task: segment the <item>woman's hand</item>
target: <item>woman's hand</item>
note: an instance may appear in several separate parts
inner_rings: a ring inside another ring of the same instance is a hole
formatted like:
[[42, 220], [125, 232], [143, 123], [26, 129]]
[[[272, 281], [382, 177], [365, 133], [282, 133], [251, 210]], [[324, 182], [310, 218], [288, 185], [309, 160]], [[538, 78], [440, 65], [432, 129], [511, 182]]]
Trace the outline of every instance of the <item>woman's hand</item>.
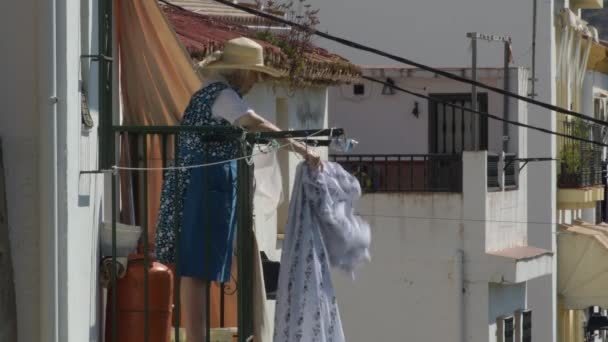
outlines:
[[315, 151], [309, 150], [305, 153], [304, 158], [309, 165], [312, 169], [317, 170], [317, 169], [321, 171], [323, 170], [323, 164], [319, 155]]
[[[257, 132], [276, 132], [281, 130], [278, 127], [266, 120], [262, 117], [253, 112], [248, 112], [240, 117], [235, 123], [236, 125], [244, 128], [250, 131]], [[278, 139], [283, 144], [287, 143], [292, 145], [294, 151], [301, 155], [306, 160], [310, 167], [316, 170], [323, 170], [323, 164], [318, 153], [306, 147], [306, 145], [300, 142], [298, 142], [292, 139]]]

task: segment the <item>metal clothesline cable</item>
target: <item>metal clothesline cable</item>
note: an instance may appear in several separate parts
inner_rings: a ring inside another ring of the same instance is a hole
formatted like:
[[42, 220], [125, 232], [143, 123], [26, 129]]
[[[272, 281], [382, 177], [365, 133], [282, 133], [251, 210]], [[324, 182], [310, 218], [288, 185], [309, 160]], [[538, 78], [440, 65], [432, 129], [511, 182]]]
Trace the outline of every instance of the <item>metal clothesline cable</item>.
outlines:
[[[240, 157], [208, 163], [183, 166], [156, 167], [152, 168], [146, 167], [139, 167], [117, 166], [119, 165], [112, 166], [112, 170], [119, 171], [160, 171], [183, 170], [200, 168], [213, 166], [231, 162], [234, 161], [239, 161], [245, 159], [249, 159], [256, 155], [272, 153], [286, 147], [292, 146], [295, 142], [289, 142], [289, 143], [281, 145], [276, 146], [276, 148], [265, 151], [260, 150], [259, 152]], [[324, 131], [326, 129], [321, 129], [303, 138], [297, 138], [293, 140], [305, 140], [311, 138]]]
[[[280, 17], [261, 11], [235, 3], [230, 0], [212, 0], [214, 1], [239, 10], [295, 28], [299, 29], [352, 48], [364, 51], [394, 60], [401, 63], [416, 67], [459, 82], [477, 86], [478, 87], [539, 106], [549, 110], [569, 115], [604, 126], [608, 126], [608, 122], [571, 110], [515, 93], [496, 87], [488, 85], [482, 82], [473, 80], [442, 70], [402, 57], [365, 45], [343, 38], [332, 35]], [[165, 1], [161, 0], [165, 4], [188, 11], [182, 7], [171, 4]]]
[[518, 122], [518, 121], [509, 120], [499, 116], [460, 106], [437, 98], [412, 91], [406, 89], [387, 82], [366, 76], [362, 76], [363, 79], [388, 86], [400, 91], [414, 96], [450, 106], [454, 108], [473, 113], [477, 115], [489, 118], [516, 126], [518, 126], [534, 130], [544, 133], [558, 136], [575, 140], [586, 143], [588, 143], [603, 147], [608, 147], [608, 144], [603, 143], [579, 137], [570, 135], [531, 125]]

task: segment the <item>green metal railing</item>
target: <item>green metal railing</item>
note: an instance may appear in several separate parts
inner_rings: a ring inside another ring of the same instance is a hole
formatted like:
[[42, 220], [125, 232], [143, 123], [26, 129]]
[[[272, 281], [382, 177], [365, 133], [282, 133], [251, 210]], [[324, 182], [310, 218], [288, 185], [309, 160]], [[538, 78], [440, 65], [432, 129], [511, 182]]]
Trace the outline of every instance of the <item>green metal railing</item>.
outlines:
[[[238, 311], [238, 341], [245, 342], [253, 335], [253, 261], [255, 257], [253, 253], [253, 167], [247, 161], [255, 144], [266, 143], [273, 139], [288, 138], [305, 138], [314, 134], [315, 138], [306, 139], [308, 143], [319, 146], [328, 145], [329, 139], [315, 139], [319, 137], [340, 136], [344, 132], [340, 129], [308, 130], [260, 133], [247, 133], [240, 129], [232, 128], [176, 126], [113, 126], [112, 130], [114, 143], [110, 145], [113, 150], [110, 155], [114, 156], [111, 165], [119, 165], [116, 157], [122, 141], [135, 141], [136, 159], [119, 161], [130, 164], [120, 166], [149, 168], [148, 156], [151, 151], [160, 153], [163, 168], [169, 165], [171, 159], [175, 160], [179, 151], [178, 147], [181, 133], [189, 132], [200, 134], [203, 141], [238, 141], [240, 146], [237, 178], [237, 245], [236, 256], [238, 279], [237, 285], [238, 297], [237, 301]], [[143, 303], [144, 313], [144, 342], [150, 341], [149, 266], [151, 262], [148, 237], [150, 228], [148, 220], [148, 170], [137, 170], [137, 176], [140, 183], [138, 200], [141, 211], [138, 216], [142, 227], [142, 242], [144, 265]], [[112, 264], [117, 265], [117, 240], [116, 229], [119, 218], [119, 202], [121, 172], [112, 172], [111, 181], [112, 193]], [[181, 317], [179, 260], [175, 260], [173, 292], [173, 321], [175, 341], [180, 341], [180, 329]], [[118, 309], [117, 276], [116, 267], [111, 268], [111, 277], [112, 295], [110, 299], [112, 320], [105, 324], [111, 324], [111, 342], [140, 342], [138, 341], [118, 341]], [[207, 341], [210, 341], [210, 284], [206, 288], [207, 296], [206, 315]], [[179, 241], [179, 227], [176, 219], [175, 230], [176, 241]], [[204, 183], [209, 181], [204, 166], [203, 171]], [[176, 243], [175, 256], [179, 256], [179, 243]], [[207, 220], [212, 213], [206, 212], [204, 216]], [[202, 246], [206, 251], [210, 250], [209, 246]], [[150, 141], [154, 141], [155, 145], [151, 148]], [[175, 172], [176, 177], [180, 177], [180, 172]]]

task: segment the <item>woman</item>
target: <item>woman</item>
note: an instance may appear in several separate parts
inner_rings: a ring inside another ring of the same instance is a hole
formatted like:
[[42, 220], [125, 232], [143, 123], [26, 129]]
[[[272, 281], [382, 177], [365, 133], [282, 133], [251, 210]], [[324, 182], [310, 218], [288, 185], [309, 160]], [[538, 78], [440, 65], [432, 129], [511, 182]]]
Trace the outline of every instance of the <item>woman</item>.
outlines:
[[[156, 240], [156, 253], [159, 260], [165, 263], [175, 262], [181, 276], [181, 303], [185, 315], [184, 324], [189, 342], [205, 342], [206, 323], [206, 287], [209, 282], [229, 282], [236, 228], [236, 162], [233, 161], [203, 168], [182, 169], [167, 172], [162, 189]], [[181, 126], [213, 126], [224, 127], [234, 125], [253, 132], [280, 131], [280, 129], [259, 115], [241, 98], [241, 94], [246, 94], [260, 78], [262, 74], [272, 77], [280, 77], [282, 72], [264, 65], [262, 47], [250, 39], [238, 38], [226, 42], [223, 53], [218, 52], [198, 65], [205, 74], [205, 82], [200, 90], [193, 95], [182, 119]], [[235, 141], [203, 141], [201, 133], [186, 132], [180, 133], [175, 165], [184, 166], [201, 164], [233, 159], [239, 157], [239, 143]], [[291, 143], [295, 152], [303, 156], [312, 167], [322, 167], [319, 155], [298, 142], [287, 140], [281, 143]], [[180, 230], [178, 240], [174, 231], [176, 224]]]

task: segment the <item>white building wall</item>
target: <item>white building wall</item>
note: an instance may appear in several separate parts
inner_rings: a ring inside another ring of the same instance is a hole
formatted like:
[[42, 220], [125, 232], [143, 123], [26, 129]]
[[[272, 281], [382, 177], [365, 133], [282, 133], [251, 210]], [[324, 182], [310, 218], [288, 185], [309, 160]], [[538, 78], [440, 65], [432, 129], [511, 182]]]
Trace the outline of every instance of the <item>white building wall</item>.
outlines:
[[[482, 281], [483, 274], [489, 274], [492, 267], [486, 260], [486, 220], [494, 217], [513, 220], [515, 213], [504, 214], [514, 206], [525, 206], [525, 202], [519, 204], [517, 196], [494, 202], [487, 197], [498, 197], [497, 193], [486, 193], [485, 153], [464, 153], [464, 190], [463, 194], [428, 193], [366, 194], [358, 204], [358, 211], [372, 226], [372, 263], [362, 266], [354, 281], [336, 271], [334, 279], [346, 336], [349, 341], [399, 341], [403, 340], [458, 341], [461, 328], [467, 341], [496, 341], [496, 336], [488, 333], [499, 314], [526, 308], [525, 290], [509, 295], [507, 301], [499, 290], [491, 294], [488, 281]], [[459, 269], [456, 256], [459, 250], [464, 251], [464, 284], [457, 283]], [[464, 312], [461, 311], [459, 295], [464, 292]], [[514, 240], [523, 237], [508, 236]], [[505, 196], [518, 193], [514, 191]]]
[[490, 339], [498, 333], [496, 318], [514, 316], [516, 311], [526, 307], [526, 288], [525, 284], [517, 284], [507, 285], [491, 283], [489, 286], [489, 312], [488, 316], [489, 332]]
[[[420, 340], [439, 341], [455, 341], [460, 315], [458, 311], [456, 294], [459, 290], [459, 285], [455, 283], [454, 255], [465, 243], [464, 225], [457, 220], [465, 215], [461, 194], [376, 194], [363, 196], [357, 209], [372, 226], [371, 263], [362, 267], [356, 274], [355, 280], [338, 272], [334, 273], [334, 280], [344, 328], [347, 340], [351, 342]], [[482, 302], [484, 298], [478, 293], [468, 293]], [[425, 219], [440, 215], [446, 221]]]
[[[96, 168], [96, 129], [83, 135], [81, 128], [79, 85], [80, 61], [80, 5], [78, 1], [25, 1], [0, 3], [0, 27], [5, 34], [0, 39], [0, 44], [3, 48], [2, 78], [0, 88], [3, 107], [0, 117], [0, 134], [4, 142], [9, 217], [17, 296], [19, 341], [98, 341], [97, 264], [97, 230], [100, 210], [101, 182], [98, 175], [84, 179], [79, 176], [81, 170]], [[87, 45], [84, 51], [93, 51], [94, 47]], [[97, 34], [87, 33], [86, 41]], [[90, 77], [92, 85], [97, 81]], [[94, 107], [93, 114], [97, 121]]]
[[527, 213], [526, 200], [526, 195], [524, 191], [508, 191], [489, 192], [486, 201], [487, 211], [488, 209], [486, 228], [486, 251], [495, 251], [508, 248], [527, 245], [527, 231], [528, 225], [526, 222]]
[[[529, 67], [531, 63], [532, 29], [532, 2], [524, 0], [505, 1], [493, 0], [468, 0], [452, 1], [446, 0], [406, 1], [384, 0], [373, 2], [362, 0], [341, 0], [329, 1], [313, 0], [312, 7], [319, 8], [320, 30], [344, 37], [436, 67], [461, 67], [471, 62], [470, 41], [464, 36], [471, 31], [512, 36], [515, 65]], [[555, 225], [551, 224], [556, 221], [556, 162], [542, 162], [527, 166], [529, 182], [528, 200], [529, 206], [528, 221], [549, 223], [529, 226], [528, 238], [529, 244], [555, 251]], [[536, 59], [537, 99], [555, 104], [555, 45], [554, 16], [568, 1], [552, 1], [538, 1]], [[531, 308], [536, 312], [533, 316], [533, 325], [545, 328], [534, 330], [533, 340], [539, 342], [554, 341], [556, 337], [556, 280], [555, 274], [533, 281], [529, 294]], [[543, 133], [528, 131], [529, 157], [556, 157], [555, 137]], [[398, 64], [384, 58], [328, 42], [319, 40], [321, 44], [359, 64], [367, 65]], [[503, 59], [502, 45], [480, 42], [478, 62], [479, 66], [499, 67]], [[530, 106], [528, 123], [555, 131], [556, 121], [553, 112], [536, 107]]]
[[[346, 84], [330, 88], [330, 127], [344, 127], [348, 135], [359, 141], [354, 154], [428, 154], [429, 132], [429, 114], [428, 101], [399, 91], [394, 95], [382, 95], [382, 85], [363, 80], [365, 95], [353, 95], [353, 84]], [[471, 93], [471, 86], [443, 78], [436, 78], [433, 74], [419, 70], [395, 69], [380, 70], [368, 69], [363, 71], [367, 75], [381, 79], [392, 78], [398, 86], [428, 96], [440, 94]], [[499, 154], [502, 150], [503, 124], [499, 121], [488, 119], [488, 137], [489, 151]], [[488, 95], [488, 113], [503, 118], [503, 96], [478, 89], [478, 93]], [[479, 71], [480, 81], [498, 87], [503, 88], [503, 71], [499, 69], [485, 69]], [[519, 146], [523, 146], [520, 137], [525, 136], [525, 130], [509, 125], [510, 138], [508, 152], [513, 153], [520, 153]], [[520, 90], [522, 80], [527, 80], [528, 74], [522, 69], [510, 69], [510, 91], [526, 94]], [[510, 100], [509, 119], [526, 122], [526, 107], [520, 108], [518, 101]], [[470, 68], [448, 70], [469, 77]], [[418, 118], [411, 113], [418, 102], [419, 113]], [[526, 153], [523, 147], [521, 152]]]
[[40, 333], [40, 253], [39, 224], [40, 220], [38, 200], [39, 187], [38, 170], [39, 161], [38, 114], [38, 106], [46, 100], [35, 93], [39, 79], [36, 67], [36, 55], [39, 48], [36, 44], [37, 33], [35, 12], [37, 0], [26, 0], [16, 2], [4, 1], [0, 4], [0, 31], [4, 33], [0, 38], [0, 45], [2, 52], [0, 67], [0, 101], [2, 105], [0, 112], [0, 136], [3, 145], [8, 216], [17, 302], [17, 317], [20, 342], [38, 341]]
[[[67, 154], [68, 229], [67, 233], [68, 257], [68, 321], [69, 341], [101, 341], [102, 322], [99, 273], [100, 254], [99, 247], [99, 230], [103, 215], [102, 207], [104, 191], [104, 176], [99, 174], [80, 175], [81, 171], [98, 170], [98, 137], [97, 130], [99, 126], [98, 103], [98, 90], [97, 63], [86, 59], [82, 60], [82, 69], [78, 68], [81, 54], [95, 54], [98, 50], [96, 25], [97, 21], [97, 1], [89, 0], [81, 3], [82, 7], [75, 6], [71, 9], [70, 16], [73, 25], [82, 28], [73, 34], [78, 39], [72, 38], [68, 56], [69, 76], [68, 96], [71, 106], [67, 113]], [[74, 80], [78, 80], [79, 74], [84, 84], [91, 115], [96, 125], [91, 130], [84, 129], [81, 124], [80, 94]]]

